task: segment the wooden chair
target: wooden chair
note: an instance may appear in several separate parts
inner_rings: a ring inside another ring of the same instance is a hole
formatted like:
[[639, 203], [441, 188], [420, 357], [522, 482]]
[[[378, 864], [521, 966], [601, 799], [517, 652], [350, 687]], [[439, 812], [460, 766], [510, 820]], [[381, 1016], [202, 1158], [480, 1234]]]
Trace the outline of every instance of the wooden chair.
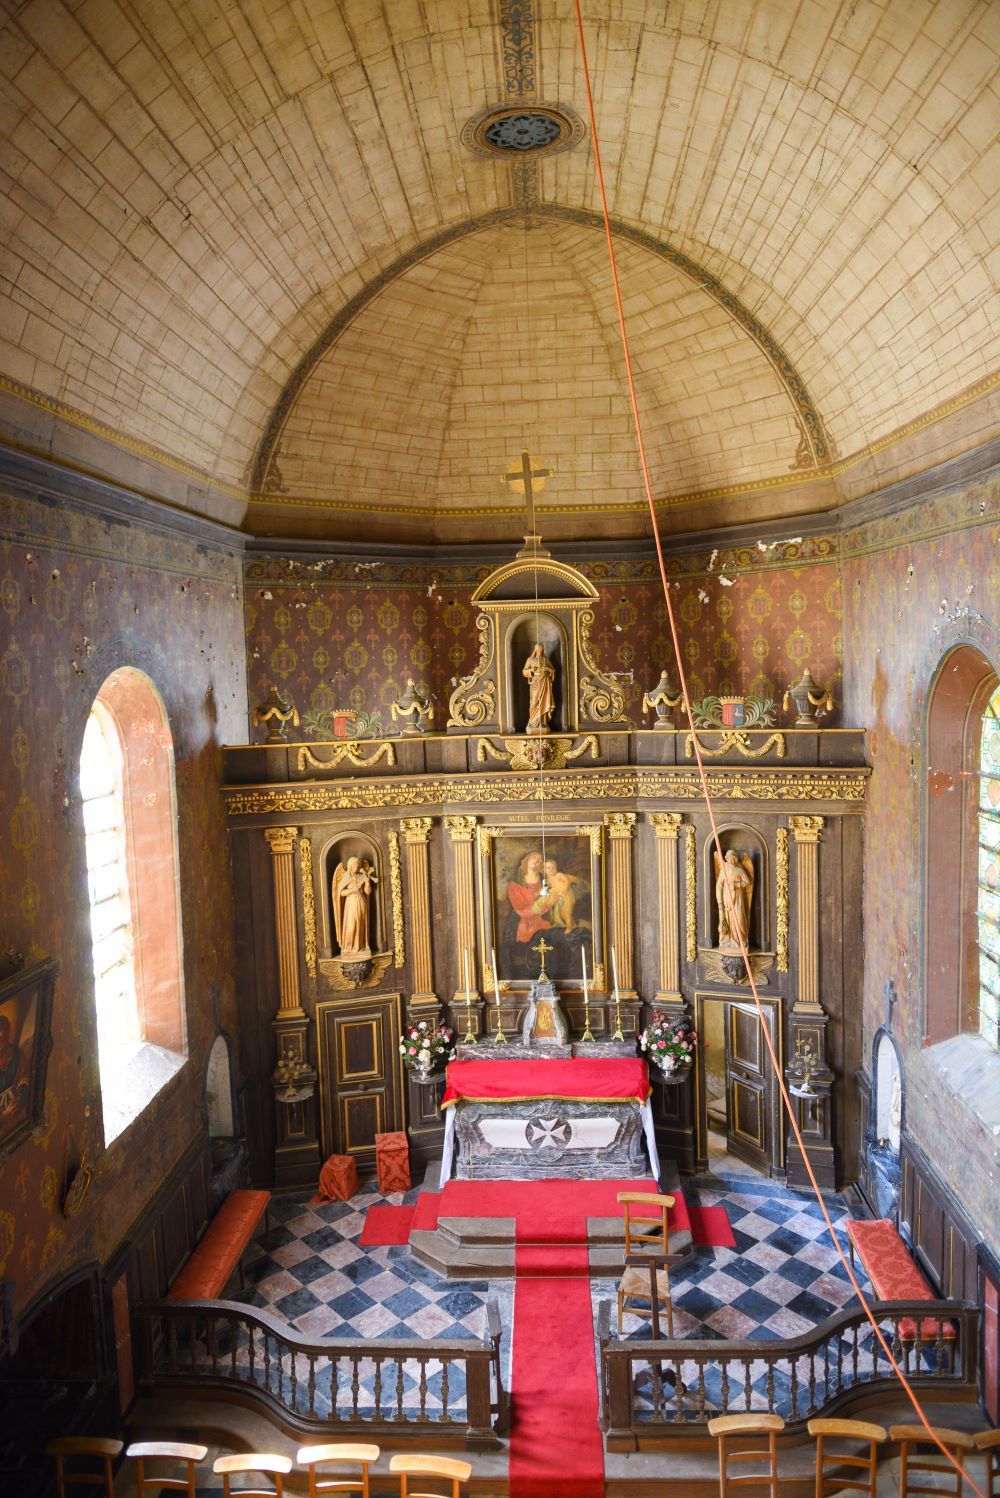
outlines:
[[[56, 1470], [56, 1487], [58, 1498], [65, 1498], [67, 1484], [71, 1486], [86, 1486], [102, 1488], [107, 1498], [113, 1498], [113, 1482], [112, 1461], [123, 1451], [123, 1442], [115, 1439], [95, 1437], [63, 1437], [53, 1439], [46, 1447], [46, 1453], [54, 1458]], [[68, 1459], [78, 1458], [100, 1464], [100, 1470], [76, 1471], [66, 1472], [64, 1463]]]
[[[777, 1435], [784, 1429], [785, 1423], [781, 1416], [766, 1414], [746, 1414], [718, 1417], [708, 1422], [708, 1432], [719, 1441], [719, 1464], [720, 1498], [724, 1498], [739, 1489], [755, 1485], [759, 1488], [766, 1484], [769, 1498], [779, 1498], [779, 1484], [777, 1468]], [[736, 1476], [730, 1475], [730, 1467], [736, 1463], [751, 1462], [760, 1463], [767, 1460], [767, 1472], [755, 1472]], [[729, 1445], [730, 1440], [735, 1437], [763, 1437], [767, 1437], [767, 1448], [762, 1450], [759, 1444], [749, 1447], [743, 1444], [736, 1448]]]
[[[669, 1252], [668, 1233], [668, 1209], [674, 1206], [675, 1197], [651, 1193], [619, 1192], [616, 1200], [625, 1206], [625, 1236], [626, 1266], [618, 1288], [618, 1328], [621, 1335], [623, 1315], [627, 1309], [637, 1316], [651, 1316], [654, 1320], [654, 1333], [658, 1335], [658, 1312], [661, 1305], [666, 1312], [669, 1336], [673, 1336], [672, 1306], [666, 1258]], [[629, 1302], [650, 1299], [650, 1308], [637, 1307]], [[636, 1249], [647, 1249], [648, 1258], [637, 1261]], [[655, 1282], [655, 1298], [650, 1297]]]
[[[296, 1458], [297, 1465], [307, 1467], [309, 1476], [309, 1498], [326, 1493], [354, 1494], [364, 1498], [370, 1498], [369, 1477], [369, 1466], [378, 1460], [381, 1449], [375, 1444], [334, 1443], [300, 1448]], [[347, 1473], [338, 1478], [319, 1477], [316, 1470], [319, 1465], [328, 1463], [341, 1468], [348, 1466], [360, 1468], [354, 1475]]]
[[[223, 1477], [223, 1498], [247, 1498], [284, 1498], [283, 1477], [292, 1471], [292, 1462], [289, 1458], [271, 1453], [247, 1453], [223, 1456], [216, 1459], [213, 1465], [213, 1473]], [[265, 1487], [240, 1488], [234, 1494], [230, 1487], [230, 1477], [235, 1474], [266, 1474], [273, 1477], [274, 1487]]]
[[451, 1498], [460, 1498], [460, 1484], [468, 1480], [472, 1470], [471, 1463], [431, 1455], [415, 1454], [411, 1455], [399, 1454], [390, 1459], [390, 1472], [401, 1474], [400, 1498], [444, 1498], [440, 1493], [431, 1493], [424, 1490], [418, 1491], [408, 1486], [409, 1478], [420, 1479], [424, 1478], [443, 1479], [451, 1483]]
[[[136, 1462], [136, 1489], [138, 1498], [142, 1498], [147, 1488], [157, 1495], [163, 1490], [176, 1491], [187, 1494], [189, 1498], [196, 1498], [195, 1467], [207, 1457], [206, 1446], [180, 1443], [151, 1441], [131, 1444], [126, 1450], [126, 1458]], [[145, 1473], [147, 1462], [179, 1464], [186, 1464], [186, 1477], [168, 1477]]]
[[987, 1498], [1000, 1498], [1000, 1428], [975, 1434], [974, 1441], [976, 1451], [986, 1452], [986, 1463], [985, 1474]]
[[[943, 1456], [922, 1425], [896, 1425], [889, 1428], [889, 1439], [899, 1444], [900, 1454], [900, 1498], [911, 1498], [915, 1495], [933, 1495], [937, 1498], [947, 1495], [951, 1498], [961, 1498], [963, 1485], [964, 1457], [967, 1452], [976, 1448], [972, 1434], [946, 1428], [932, 1427], [934, 1434], [957, 1463], [958, 1470]], [[914, 1448], [927, 1447], [933, 1452], [916, 1460], [913, 1454]], [[914, 1479], [914, 1474], [931, 1476], [930, 1485], [922, 1485]], [[935, 1480], [934, 1474], [949, 1480], [950, 1485], [943, 1485]]]
[[[825, 1498], [826, 1494], [839, 1493], [850, 1490], [876, 1498], [877, 1490], [877, 1467], [878, 1447], [887, 1440], [887, 1431], [879, 1425], [848, 1419], [813, 1419], [808, 1422], [808, 1432], [816, 1438], [815, 1498]], [[868, 1444], [868, 1455], [828, 1451], [826, 1441], [833, 1440]], [[846, 1468], [865, 1471], [865, 1479], [849, 1479], [843, 1475]]]

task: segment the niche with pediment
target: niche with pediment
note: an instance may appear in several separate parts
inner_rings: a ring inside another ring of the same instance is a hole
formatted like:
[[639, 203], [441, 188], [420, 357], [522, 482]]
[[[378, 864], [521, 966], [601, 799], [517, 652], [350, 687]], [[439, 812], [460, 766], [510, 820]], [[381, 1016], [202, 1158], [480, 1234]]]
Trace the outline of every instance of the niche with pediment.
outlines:
[[599, 670], [590, 636], [598, 590], [580, 571], [551, 557], [533, 536], [512, 561], [494, 570], [475, 590], [471, 601], [478, 609], [480, 656], [475, 672], [461, 680], [449, 702], [448, 732], [479, 730], [511, 735], [527, 732], [530, 715], [530, 687], [523, 671], [535, 647], [540, 644], [553, 671], [552, 685], [554, 708], [542, 732], [569, 733], [624, 724], [624, 694], [611, 677]]

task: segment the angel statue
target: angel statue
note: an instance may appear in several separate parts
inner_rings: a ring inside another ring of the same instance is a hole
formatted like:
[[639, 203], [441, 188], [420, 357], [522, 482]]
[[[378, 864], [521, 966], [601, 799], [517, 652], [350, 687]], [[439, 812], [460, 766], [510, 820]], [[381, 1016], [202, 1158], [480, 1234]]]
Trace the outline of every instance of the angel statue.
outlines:
[[716, 877], [716, 894], [719, 916], [719, 935], [718, 946], [720, 950], [740, 950], [741, 946], [750, 951], [750, 922], [755, 875], [753, 863], [749, 853], [728, 849], [722, 859], [716, 850], [713, 855]]
[[373, 884], [378, 881], [372, 866], [366, 859], [351, 855], [346, 862], [339, 863], [333, 875], [331, 889], [335, 929], [341, 958], [352, 961], [371, 957], [370, 940], [370, 903]]

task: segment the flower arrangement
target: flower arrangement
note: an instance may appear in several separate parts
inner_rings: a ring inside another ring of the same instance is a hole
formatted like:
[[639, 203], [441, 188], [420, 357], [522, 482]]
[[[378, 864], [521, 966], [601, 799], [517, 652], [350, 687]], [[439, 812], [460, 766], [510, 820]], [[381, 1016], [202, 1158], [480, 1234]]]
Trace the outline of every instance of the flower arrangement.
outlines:
[[666, 1076], [683, 1076], [693, 1060], [697, 1042], [697, 1034], [684, 1019], [672, 1019], [662, 1011], [654, 1011], [651, 1021], [638, 1037], [640, 1047], [650, 1061]]
[[435, 1068], [441, 1059], [452, 1059], [455, 1053], [453, 1047], [454, 1033], [448, 1026], [441, 1024], [436, 1026], [425, 1020], [408, 1024], [404, 1027], [404, 1035], [400, 1042], [399, 1049], [407, 1069], [417, 1071], [425, 1075]]

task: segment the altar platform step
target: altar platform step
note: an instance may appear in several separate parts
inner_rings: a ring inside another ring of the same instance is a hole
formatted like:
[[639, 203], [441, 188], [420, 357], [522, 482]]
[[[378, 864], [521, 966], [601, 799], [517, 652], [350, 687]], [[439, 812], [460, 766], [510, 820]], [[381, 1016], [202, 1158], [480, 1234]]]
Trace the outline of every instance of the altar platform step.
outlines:
[[[513, 1216], [493, 1217], [440, 1216], [434, 1229], [412, 1229], [407, 1244], [415, 1258], [445, 1278], [454, 1280], [514, 1278], [516, 1270], [516, 1220]], [[556, 1277], [559, 1273], [559, 1250], [566, 1250], [566, 1263], [575, 1265], [569, 1273], [580, 1274], [578, 1249], [587, 1247], [587, 1270], [591, 1277], [615, 1277], [621, 1272], [624, 1252], [624, 1233], [622, 1217], [587, 1217], [585, 1243], [575, 1237], [546, 1236], [544, 1228], [522, 1239], [522, 1248], [546, 1250]], [[690, 1230], [679, 1229], [671, 1233], [669, 1265], [681, 1265], [693, 1248]], [[674, 1162], [668, 1162], [661, 1178], [660, 1189], [669, 1194], [680, 1194], [679, 1176]]]

